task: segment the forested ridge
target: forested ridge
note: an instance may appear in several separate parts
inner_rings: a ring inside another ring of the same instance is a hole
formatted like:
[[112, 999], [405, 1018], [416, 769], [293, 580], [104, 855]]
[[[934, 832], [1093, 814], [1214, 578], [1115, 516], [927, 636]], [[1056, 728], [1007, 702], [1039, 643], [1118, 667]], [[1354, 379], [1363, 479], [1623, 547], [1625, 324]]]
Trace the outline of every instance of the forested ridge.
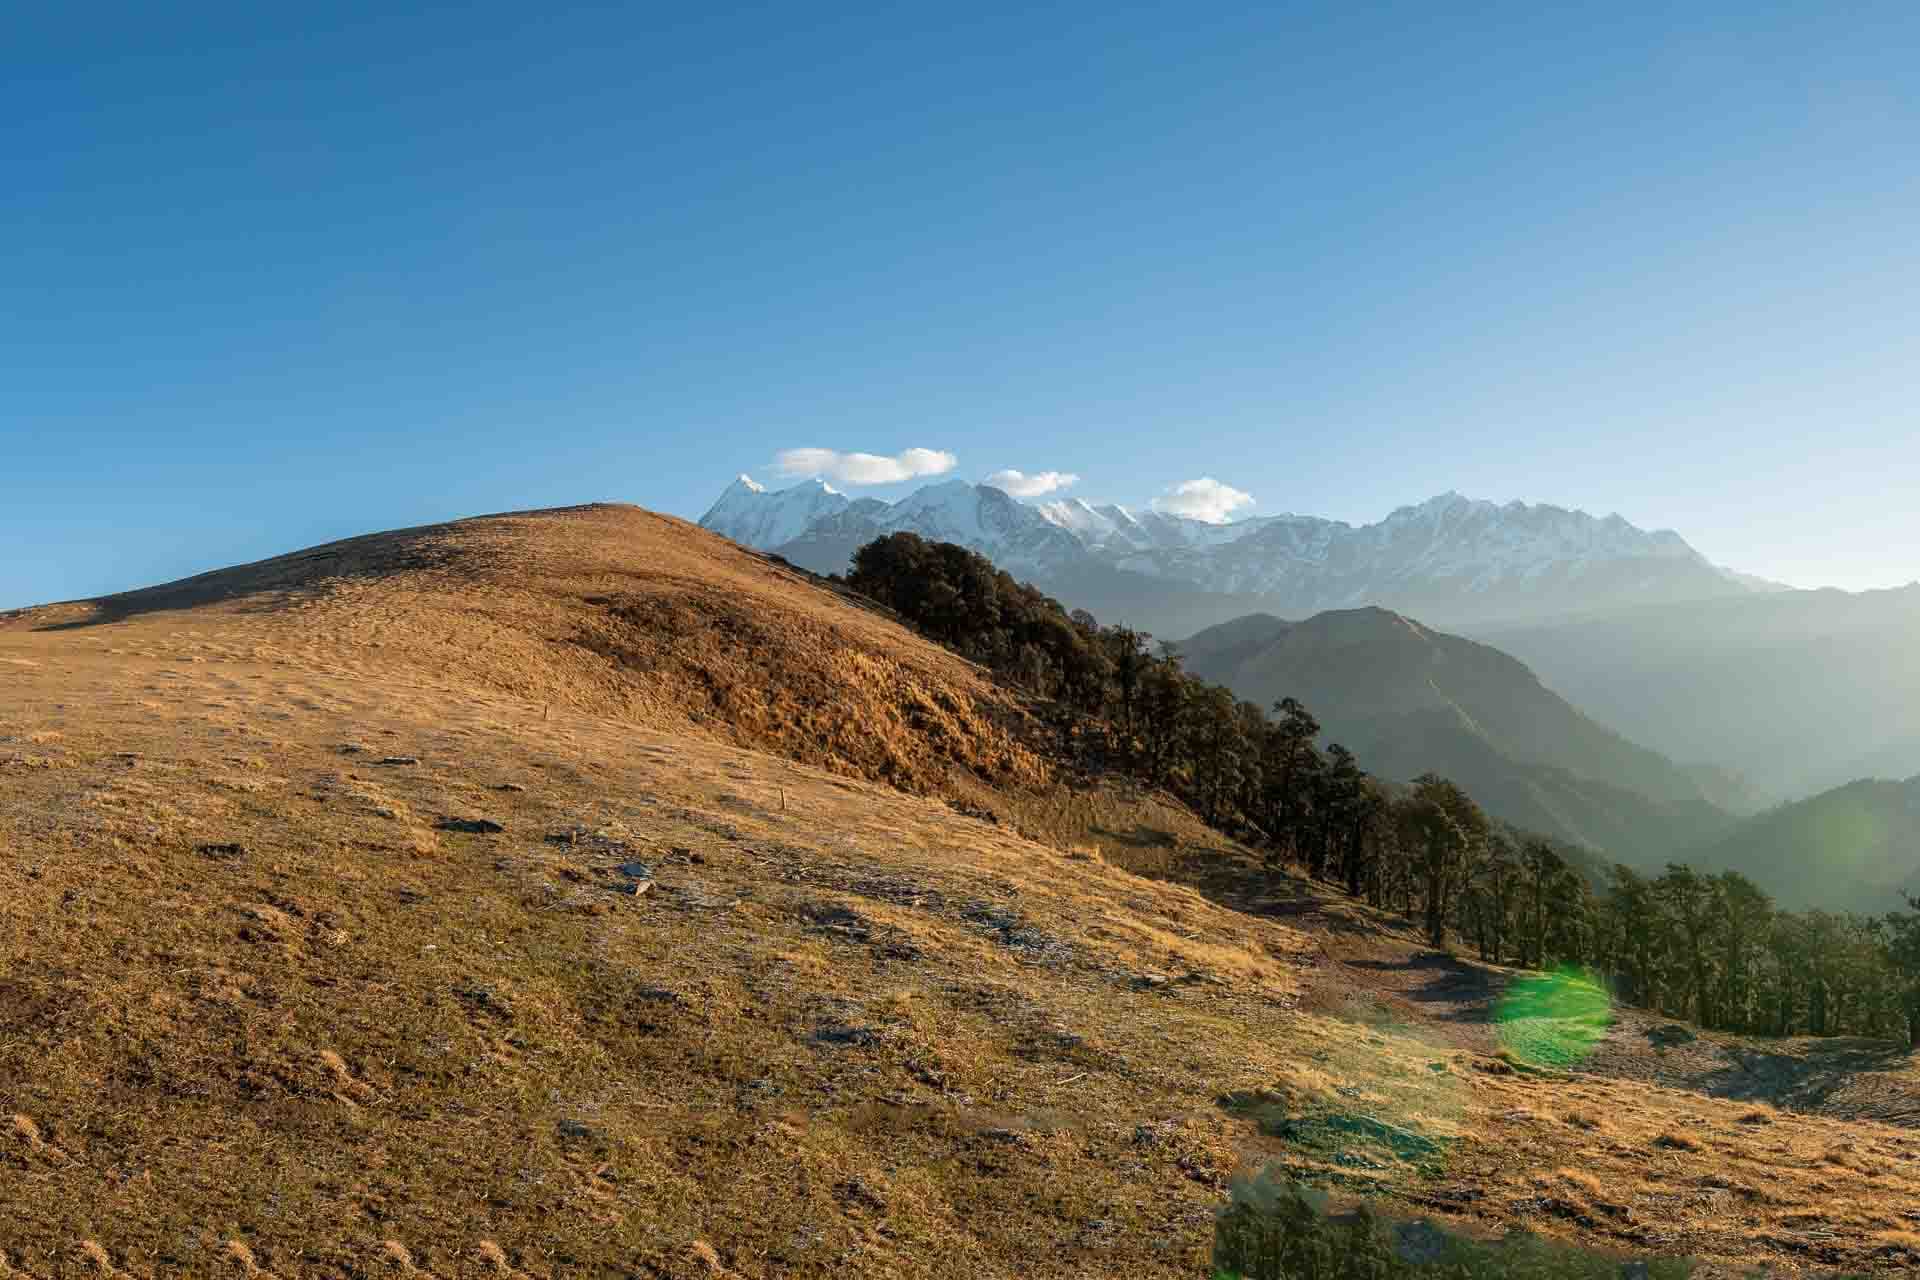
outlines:
[[1489, 962], [1538, 968], [1577, 967], [1595, 972], [1626, 1002], [1715, 1029], [1757, 1034], [1898, 1036], [1920, 1046], [1920, 901], [1877, 915], [1780, 911], [1766, 892], [1735, 870], [1708, 874], [1674, 862], [1656, 877], [1623, 865], [1594, 869], [1589, 854], [1494, 822], [1461, 786], [1430, 772], [1403, 786], [1375, 778], [1342, 744], [1321, 742], [1321, 725], [1309, 708], [1289, 696], [1263, 708], [1185, 670], [1178, 650], [1126, 626], [1105, 625], [999, 570], [977, 552], [902, 532], [877, 539], [857, 551], [846, 585], [894, 610], [930, 636], [1057, 709], [1066, 741], [1077, 764], [1123, 771], [1175, 793], [1213, 826], [1263, 851], [1274, 870], [1293, 865], [1374, 905], [1416, 919], [1436, 947], [1456, 937]]

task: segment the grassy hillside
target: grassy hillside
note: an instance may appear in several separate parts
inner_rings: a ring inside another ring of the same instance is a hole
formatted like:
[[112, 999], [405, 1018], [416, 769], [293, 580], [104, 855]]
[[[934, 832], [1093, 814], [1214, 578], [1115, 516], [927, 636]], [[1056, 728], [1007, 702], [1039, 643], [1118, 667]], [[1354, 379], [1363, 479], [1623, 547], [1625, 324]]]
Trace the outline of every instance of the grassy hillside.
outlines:
[[977, 669], [916, 638], [857, 598], [834, 595], [811, 580], [681, 522], [630, 507], [596, 506], [488, 518], [366, 536], [123, 595], [36, 610], [24, 622], [79, 630], [127, 618], [174, 617], [200, 624], [273, 612], [301, 620], [272, 634], [279, 649], [355, 666], [468, 683], [533, 702], [772, 749], [827, 768], [937, 790], [963, 774], [1028, 784], [1046, 780], [1046, 765], [1020, 741], [1027, 729], [1021, 709]]
[[1298, 623], [1258, 614], [1198, 633], [1180, 647], [1191, 670], [1265, 706], [1286, 695], [1301, 699], [1321, 721], [1328, 737], [1354, 749], [1372, 772], [1401, 780], [1432, 769], [1458, 781], [1491, 812], [1517, 825], [1603, 849], [1624, 861], [1652, 864], [1727, 825], [1727, 816], [1704, 797], [1699, 781], [1657, 753], [1641, 748], [1595, 722], [1541, 684], [1522, 663], [1488, 646], [1441, 633], [1383, 609], [1329, 612]]
[[[1403, 922], [1281, 875], [1149, 799], [1065, 793], [1022, 762], [1023, 711], [970, 668], [855, 603], [678, 522], [619, 507], [508, 516], [356, 540], [127, 597], [31, 610], [0, 623], [0, 1275], [160, 1277], [977, 1277], [1203, 1275], [1231, 1173], [1272, 1164], [1292, 1178], [1483, 1233], [1522, 1225], [1583, 1244], [1734, 1260], [1911, 1266], [1916, 1140], [1920, 1085], [1884, 1046], [1848, 1045], [1846, 1081], [1813, 1049], [1701, 1037], [1677, 1049], [1663, 1025], [1622, 1010], [1576, 1076], [1527, 1064], [1525, 1047], [1554, 1033], [1493, 1018], [1509, 974], [1422, 949]], [[1036, 842], [954, 806], [966, 787], [1012, 809], [1051, 803], [1060, 830], [1093, 828], [1108, 856]]]
[[1750, 818], [1725, 836], [1688, 853], [1687, 860], [1703, 867], [1738, 869], [1773, 894], [1784, 907], [1858, 911], [1872, 915], [1905, 908], [1903, 893], [1920, 894], [1920, 776], [1905, 781], [1861, 780]]

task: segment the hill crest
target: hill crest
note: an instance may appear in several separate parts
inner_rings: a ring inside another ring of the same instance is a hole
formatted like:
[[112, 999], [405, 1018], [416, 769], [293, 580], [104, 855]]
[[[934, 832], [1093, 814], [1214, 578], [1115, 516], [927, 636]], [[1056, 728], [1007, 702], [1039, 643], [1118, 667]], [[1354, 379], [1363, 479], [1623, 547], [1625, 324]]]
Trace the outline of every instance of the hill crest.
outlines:
[[399, 671], [654, 728], [697, 733], [912, 789], [950, 792], [972, 778], [1037, 785], [1051, 773], [1022, 737], [1031, 731], [1023, 708], [973, 665], [918, 637], [863, 599], [681, 521], [627, 505], [601, 503], [485, 516], [349, 538], [148, 588], [20, 611], [1, 626], [80, 631], [158, 614], [183, 627], [220, 627], [229, 644], [372, 673]]

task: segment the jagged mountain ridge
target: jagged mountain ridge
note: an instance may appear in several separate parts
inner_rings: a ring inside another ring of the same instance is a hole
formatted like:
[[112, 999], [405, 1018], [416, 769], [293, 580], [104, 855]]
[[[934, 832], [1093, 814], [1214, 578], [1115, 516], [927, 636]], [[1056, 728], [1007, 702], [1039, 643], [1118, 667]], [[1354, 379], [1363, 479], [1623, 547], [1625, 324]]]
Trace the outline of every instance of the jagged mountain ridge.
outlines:
[[[1449, 492], [1365, 526], [1294, 513], [1217, 523], [1072, 499], [1030, 506], [993, 487], [954, 480], [924, 487], [896, 503], [849, 498], [818, 480], [771, 491], [743, 476], [727, 489], [700, 522], [706, 528], [820, 572], [840, 572], [857, 546], [898, 529], [965, 545], [1075, 604], [1081, 585], [1098, 576], [1103, 605], [1175, 635], [1245, 612], [1248, 598], [1294, 616], [1374, 604], [1442, 622], [1542, 617], [1611, 606], [1738, 595], [1762, 589], [1752, 580], [1714, 566], [1672, 531], [1643, 531], [1617, 515], [1602, 518], [1554, 506], [1478, 501]], [[1239, 597], [1231, 611], [1167, 607], [1169, 592]]]

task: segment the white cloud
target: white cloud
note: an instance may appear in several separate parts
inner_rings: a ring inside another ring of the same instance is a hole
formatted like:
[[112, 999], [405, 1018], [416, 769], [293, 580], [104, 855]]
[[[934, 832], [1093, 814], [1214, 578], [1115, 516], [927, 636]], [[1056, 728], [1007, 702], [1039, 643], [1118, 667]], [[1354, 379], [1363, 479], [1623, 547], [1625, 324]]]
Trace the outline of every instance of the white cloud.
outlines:
[[1164, 514], [1186, 517], [1210, 523], [1223, 523], [1235, 510], [1254, 505], [1254, 497], [1208, 476], [1176, 484], [1150, 503], [1153, 509]]
[[775, 468], [783, 476], [821, 476], [849, 486], [877, 485], [895, 483], [919, 477], [946, 474], [957, 466], [957, 457], [951, 452], [921, 448], [910, 448], [891, 456], [817, 448], [798, 448], [780, 451], [776, 456]]
[[989, 475], [984, 482], [988, 485], [1000, 489], [1017, 498], [1035, 497], [1066, 488], [1078, 482], [1080, 477], [1076, 474], [1049, 470], [1030, 474], [1009, 467]]

